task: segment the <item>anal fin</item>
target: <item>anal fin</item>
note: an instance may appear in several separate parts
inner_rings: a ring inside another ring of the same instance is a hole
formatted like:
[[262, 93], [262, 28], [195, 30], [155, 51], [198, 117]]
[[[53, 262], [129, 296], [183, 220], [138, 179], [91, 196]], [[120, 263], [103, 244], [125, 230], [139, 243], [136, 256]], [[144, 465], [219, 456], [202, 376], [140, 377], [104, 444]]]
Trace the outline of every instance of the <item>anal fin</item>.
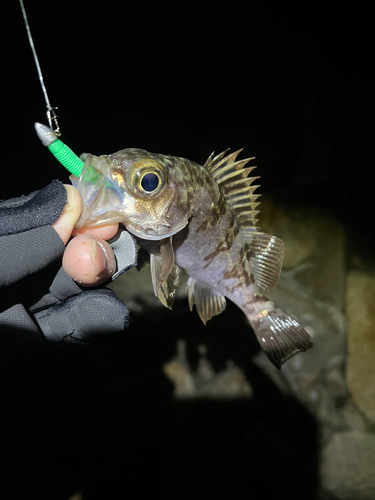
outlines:
[[188, 298], [190, 310], [192, 311], [194, 304], [201, 319], [204, 324], [214, 316], [219, 314], [226, 308], [226, 301], [225, 297], [211, 288], [196, 280], [190, 277], [188, 278], [187, 288]]

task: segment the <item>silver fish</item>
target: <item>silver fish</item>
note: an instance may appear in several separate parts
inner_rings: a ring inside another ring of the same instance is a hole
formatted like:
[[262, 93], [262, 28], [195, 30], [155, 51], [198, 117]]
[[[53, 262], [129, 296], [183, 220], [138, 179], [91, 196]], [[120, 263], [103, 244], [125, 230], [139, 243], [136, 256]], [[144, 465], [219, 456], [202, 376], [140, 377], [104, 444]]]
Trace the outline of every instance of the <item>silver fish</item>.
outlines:
[[179, 282], [180, 268], [189, 275], [187, 290], [190, 309], [195, 305], [198, 313], [204, 323], [225, 309], [227, 298], [234, 302], [246, 315], [262, 348], [272, 363], [277, 367], [299, 352], [308, 350], [313, 344], [310, 337], [300, 324], [263, 295], [276, 283], [280, 274], [284, 255], [284, 244], [279, 238], [260, 232], [256, 220], [259, 195], [254, 193], [259, 186], [252, 183], [259, 177], [248, 177], [254, 167], [244, 167], [252, 158], [235, 161], [240, 151], [226, 155], [227, 151], [216, 156], [212, 154], [203, 166], [183, 158], [150, 153], [140, 149], [125, 149], [116, 153], [99, 157], [88, 155], [80, 179], [72, 178], [81, 193], [85, 207], [78, 225], [96, 225], [119, 221], [135, 236], [139, 244], [150, 253], [151, 274], [155, 294], [165, 306], [171, 308]]

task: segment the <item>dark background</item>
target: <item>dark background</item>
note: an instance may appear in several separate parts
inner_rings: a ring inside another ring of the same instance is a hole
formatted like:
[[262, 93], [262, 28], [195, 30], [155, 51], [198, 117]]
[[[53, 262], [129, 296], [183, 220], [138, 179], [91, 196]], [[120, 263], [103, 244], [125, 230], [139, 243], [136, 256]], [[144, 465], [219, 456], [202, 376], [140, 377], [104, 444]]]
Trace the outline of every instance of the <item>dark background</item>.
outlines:
[[[63, 141], [77, 153], [107, 154], [128, 147], [139, 147], [150, 151], [187, 157], [202, 164], [213, 150], [245, 148], [244, 155], [255, 156], [262, 182], [262, 193], [270, 193], [290, 204], [303, 204], [331, 208], [348, 225], [359, 230], [354, 239], [364, 238], [364, 247], [373, 244], [368, 226], [374, 227], [367, 205], [371, 205], [373, 158], [370, 140], [373, 135], [373, 88], [369, 77], [372, 65], [370, 12], [354, 5], [300, 3], [236, 2], [219, 6], [217, 2], [190, 3], [158, 2], [151, 5], [138, 2], [105, 2], [98, 6], [84, 1], [53, 3], [45, 1], [26, 2], [28, 16], [51, 104], [57, 106]], [[32, 128], [35, 121], [46, 122], [44, 103], [18, 3], [13, 0], [3, 18], [2, 45], [2, 168], [0, 199], [38, 189], [54, 178], [67, 179], [67, 173], [40, 144]]]
[[[96, 6], [91, 2], [43, 2], [25, 2], [30, 24], [52, 106], [57, 106], [63, 141], [77, 153], [88, 152], [99, 155], [130, 147], [186, 157], [201, 163], [214, 150], [245, 148], [244, 155], [256, 156], [263, 192], [288, 205], [305, 205], [333, 212], [345, 225], [350, 244], [370, 258], [374, 244], [373, 192], [372, 113], [373, 90], [369, 76], [372, 67], [369, 12], [330, 5], [322, 7], [309, 3], [292, 6], [262, 2], [216, 3], [143, 3], [106, 1]], [[255, 391], [252, 401], [173, 401], [173, 387], [163, 374], [160, 366], [174, 355], [176, 329], [184, 325], [187, 332], [198, 332], [199, 318], [188, 313], [186, 304], [176, 304], [174, 317], [136, 318], [128, 336], [121, 334], [102, 344], [108, 362], [105, 393], [96, 379], [101, 373], [103, 351], [69, 346], [47, 358], [48, 381], [43, 370], [35, 374], [36, 361], [25, 351], [16, 364], [10, 359], [18, 393], [9, 384], [7, 423], [1, 426], [9, 440], [8, 446], [24, 480], [10, 483], [9, 491], [25, 490], [30, 498], [64, 498], [82, 488], [86, 498], [210, 498], [224, 493], [235, 498], [315, 498], [318, 436], [315, 423], [297, 401], [283, 397], [265, 375], [248, 361], [255, 348], [247, 330], [233, 332], [233, 321], [240, 321], [236, 308], [220, 319], [220, 331], [213, 319], [205, 331], [210, 348], [219, 352], [217, 370], [223, 369], [228, 355], [241, 366]], [[66, 172], [40, 143], [32, 127], [36, 120], [46, 123], [44, 102], [17, 0], [8, 3], [2, 17], [1, 45], [2, 61], [2, 141], [0, 198], [14, 197], [41, 188], [53, 179], [69, 180]], [[191, 353], [202, 339], [185, 335]], [[198, 362], [190, 352], [189, 363]], [[158, 333], [163, 332], [163, 342], [159, 342]]]

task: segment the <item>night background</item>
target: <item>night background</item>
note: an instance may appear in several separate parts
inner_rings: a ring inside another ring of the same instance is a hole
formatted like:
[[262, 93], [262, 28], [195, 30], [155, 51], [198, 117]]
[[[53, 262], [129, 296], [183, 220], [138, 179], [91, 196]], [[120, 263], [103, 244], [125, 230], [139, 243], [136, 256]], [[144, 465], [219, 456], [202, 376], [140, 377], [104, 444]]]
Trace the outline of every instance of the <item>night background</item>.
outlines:
[[[214, 3], [162, 3], [149, 4], [108, 2], [98, 7], [90, 2], [63, 2], [58, 5], [41, 1], [25, 4], [51, 104], [57, 106], [63, 141], [77, 153], [108, 154], [127, 147], [139, 147], [150, 151], [181, 156], [203, 163], [211, 151], [244, 148], [244, 155], [255, 156], [262, 182], [262, 194], [270, 192], [291, 203], [326, 206], [340, 213], [344, 222], [361, 224], [364, 214], [359, 205], [371, 199], [369, 180], [372, 164], [370, 141], [372, 134], [371, 41], [370, 12], [327, 3], [321, 7], [308, 3], [293, 6], [287, 3], [243, 2], [221, 5]], [[13, 29], [2, 30], [3, 100], [2, 125], [4, 177], [1, 186], [1, 197], [5, 198], [40, 188], [54, 178], [67, 179], [66, 172], [39, 143], [33, 128], [34, 121], [46, 122], [44, 101], [18, 3], [13, 0], [2, 22]]]
[[[261, 176], [261, 192], [288, 207], [318, 208], [333, 215], [344, 225], [349, 246], [365, 259], [373, 259], [375, 248], [373, 201], [373, 150], [370, 146], [373, 135], [373, 87], [370, 80], [373, 63], [370, 14], [352, 2], [351, 9], [337, 3], [290, 3], [244, 2], [162, 3], [118, 2], [34, 2], [24, 1], [51, 106], [57, 106], [62, 140], [78, 155], [84, 152], [100, 155], [135, 146], [153, 152], [182, 156], [203, 164], [210, 153], [245, 148], [242, 157], [255, 156], [256, 174]], [[124, 409], [104, 405], [106, 426], [90, 419], [92, 408], [97, 412], [89, 381], [86, 392], [89, 403], [78, 410], [80, 425], [56, 440], [62, 448], [60, 458], [53, 457], [57, 466], [47, 465], [51, 492], [60, 484], [60, 495], [45, 498], [65, 498], [83, 487], [86, 499], [113, 497], [120, 476], [125, 498], [191, 498], [196, 492], [187, 488], [180, 492], [179, 467], [189, 470], [189, 459], [205, 461], [186, 450], [178, 455], [169, 497], [159, 483], [167, 484], [167, 472], [159, 470], [158, 458], [166, 442], [173, 451], [173, 432], [183, 434], [172, 418], [180, 419], [180, 409], [157, 410], [159, 394], [168, 393], [169, 386], [160, 375], [142, 401], [131, 393], [130, 397], [141, 408], [121, 421]], [[3, 14], [1, 37], [2, 71], [2, 179], [0, 185], [0, 200], [40, 189], [56, 178], [68, 183], [68, 174], [36, 137], [33, 125], [37, 121], [47, 124], [44, 101], [18, 1], [12, 0]], [[234, 469], [218, 469], [223, 483], [212, 489], [217, 472], [211, 470], [200, 494], [210, 497], [221, 491], [230, 494], [235, 483], [234, 498], [279, 494], [279, 498], [314, 498], [314, 471], [307, 486], [296, 458], [282, 439], [269, 433], [280, 421], [262, 423], [265, 414], [282, 413], [285, 406], [270, 409], [262, 400], [251, 415], [256, 432], [250, 441], [261, 457], [260, 464], [267, 464], [271, 450], [273, 475], [261, 479], [263, 468], [253, 455], [241, 461], [248, 451], [224, 442], [224, 453], [237, 453]], [[280, 418], [296, 447], [306, 433], [311, 436], [307, 446], [314, 470], [314, 424], [302, 408], [296, 408], [296, 423]], [[154, 327], [146, 321], [137, 327], [139, 336], [128, 345], [119, 339], [106, 347], [108, 364], [117, 349], [125, 348], [140, 352], [142, 339], [150, 342], [144, 329]], [[214, 422], [205, 429], [215, 451], [215, 435], [228, 423], [215, 407], [201, 412]], [[68, 401], [64, 416], [69, 422], [86, 385], [80, 386], [72, 404], [62, 382], [62, 401]], [[238, 421], [227, 420], [240, 430], [249, 413], [239, 403]], [[144, 359], [138, 364], [145, 367], [157, 342], [153, 336]], [[288, 493], [287, 462], [294, 468], [292, 489]], [[130, 351], [125, 361], [132, 377], [136, 364]], [[190, 406], [185, 411], [193, 428], [197, 415]], [[72, 456], [73, 466], [63, 473], [65, 458]], [[105, 455], [105, 465], [99, 467], [95, 457]], [[97, 448], [89, 436], [101, 434]], [[133, 458], [127, 463], [123, 456], [129, 452]], [[207, 461], [213, 459], [207, 443]], [[97, 479], [90, 486], [92, 469]], [[233, 439], [243, 439], [239, 430]], [[152, 424], [144, 415], [153, 414]], [[143, 472], [140, 483], [133, 479]], [[169, 428], [162, 422], [167, 414]], [[123, 426], [133, 429], [129, 436]], [[39, 457], [35, 463], [47, 464]], [[109, 366], [110, 378], [116, 376]]]

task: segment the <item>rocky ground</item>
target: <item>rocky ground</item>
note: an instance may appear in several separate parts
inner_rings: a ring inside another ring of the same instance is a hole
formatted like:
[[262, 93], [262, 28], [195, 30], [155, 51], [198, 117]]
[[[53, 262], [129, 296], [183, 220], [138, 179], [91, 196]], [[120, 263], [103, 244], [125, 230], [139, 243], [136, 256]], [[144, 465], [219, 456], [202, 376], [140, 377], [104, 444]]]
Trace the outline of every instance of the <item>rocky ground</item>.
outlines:
[[[164, 308], [154, 296], [147, 264], [140, 272], [133, 268], [111, 286], [132, 311], [133, 323], [126, 335], [116, 336], [104, 347], [108, 361], [105, 403], [112, 429], [105, 438], [109, 453], [107, 473], [113, 481], [103, 480], [107, 499], [120, 490], [130, 498], [188, 499], [205, 497], [302, 499], [321, 500], [369, 500], [375, 498], [375, 308], [375, 267], [350, 245], [347, 229], [328, 211], [301, 207], [288, 208], [268, 198], [263, 198], [261, 228], [284, 239], [286, 247], [285, 265], [279, 282], [269, 297], [300, 321], [313, 338], [314, 348], [289, 360], [279, 371], [271, 365], [257, 344], [245, 317], [237, 307], [229, 303], [225, 312], [209, 321], [205, 328], [196, 314], [189, 311], [182, 283], [172, 312]], [[101, 498], [100, 494], [85, 491], [82, 497], [78, 492], [73, 500]], [[136, 477], [140, 470], [144, 472], [145, 482], [133, 481], [128, 477]], [[126, 478], [125, 485], [120, 485], [119, 478]]]
[[[264, 231], [276, 234], [284, 240], [286, 249], [284, 269], [278, 284], [268, 296], [300, 321], [312, 337], [315, 345], [309, 352], [298, 355], [284, 365], [281, 371], [276, 370], [259, 350], [241, 312], [231, 304], [221, 316], [211, 320], [205, 328], [194, 313], [189, 313], [182, 285], [173, 312], [161, 308], [153, 294], [147, 265], [140, 273], [134, 268], [111, 286], [129, 306], [134, 316], [133, 329], [142, 339], [133, 337], [135, 344], [120, 347], [116, 344], [107, 353], [117, 367], [107, 380], [108, 402], [121, 421], [130, 401], [142, 399], [142, 405], [151, 405], [150, 417], [155, 419], [150, 427], [166, 436], [166, 452], [160, 455], [163, 472], [160, 487], [167, 498], [191, 498], [196, 490], [213, 492], [215, 488], [241, 499], [247, 489], [261, 491], [253, 498], [263, 498], [269, 493], [279, 492], [279, 498], [349, 499], [362, 500], [375, 498], [375, 336], [375, 269], [352, 252], [348, 255], [346, 230], [328, 211], [283, 207], [268, 199], [263, 199], [261, 226]], [[126, 355], [123, 359], [123, 349], [134, 349]], [[132, 359], [132, 368], [122, 368]]]
[[320, 497], [346, 499], [375, 499], [375, 436], [374, 432], [375, 416], [375, 370], [373, 361], [375, 350], [375, 267], [361, 258], [352, 247], [348, 249], [345, 230], [331, 215], [321, 211], [306, 211], [302, 209], [286, 210], [276, 208], [274, 218], [271, 204], [262, 211], [270, 219], [264, 223], [268, 230], [276, 231], [285, 242], [287, 250], [284, 273], [279, 286], [272, 294], [278, 302], [291, 306], [291, 311], [306, 325], [315, 342], [315, 348], [305, 355], [293, 358], [284, 368], [296, 391], [296, 395], [316, 418], [320, 437], [319, 456]]

